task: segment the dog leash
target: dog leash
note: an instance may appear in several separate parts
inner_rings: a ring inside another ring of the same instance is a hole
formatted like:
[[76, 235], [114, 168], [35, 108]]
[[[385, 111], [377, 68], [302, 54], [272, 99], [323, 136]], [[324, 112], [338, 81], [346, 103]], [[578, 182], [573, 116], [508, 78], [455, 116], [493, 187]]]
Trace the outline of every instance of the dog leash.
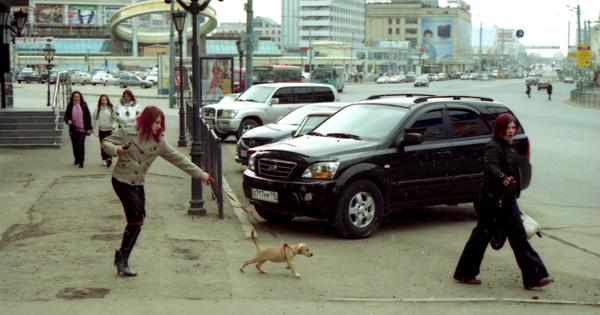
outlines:
[[210, 176], [208, 180], [210, 182], [216, 186], [219, 189], [229, 198], [248, 214], [266, 230], [282, 243], [284, 248], [284, 252], [285, 254], [285, 249], [286, 247], [293, 251], [289, 245], [281, 240], [276, 234], [269, 229], [261, 222], [250, 212], [247, 210], [239, 203], [226, 192], [217, 184], [212, 176]]

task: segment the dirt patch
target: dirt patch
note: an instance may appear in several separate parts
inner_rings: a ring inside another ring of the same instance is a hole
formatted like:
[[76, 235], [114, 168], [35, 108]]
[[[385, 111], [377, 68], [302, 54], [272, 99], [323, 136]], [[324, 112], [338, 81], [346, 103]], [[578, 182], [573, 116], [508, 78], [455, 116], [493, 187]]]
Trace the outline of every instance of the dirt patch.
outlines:
[[82, 299], [97, 298], [103, 298], [110, 293], [110, 289], [100, 288], [66, 288], [62, 290], [56, 295], [56, 299], [57, 298], [68, 300]]

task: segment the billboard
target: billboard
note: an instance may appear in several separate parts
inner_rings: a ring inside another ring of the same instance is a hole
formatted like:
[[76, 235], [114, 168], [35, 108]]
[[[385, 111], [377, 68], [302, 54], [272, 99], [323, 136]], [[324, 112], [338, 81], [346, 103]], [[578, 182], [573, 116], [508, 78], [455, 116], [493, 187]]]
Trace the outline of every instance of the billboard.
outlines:
[[[123, 8], [124, 7], [112, 6], [104, 6], [104, 14], [103, 18], [104, 22], [104, 25], [110, 25], [110, 20], [114, 14], [114, 13]], [[130, 24], [130, 20], [126, 20], [121, 23], [122, 24]]]
[[69, 9], [71, 16], [71, 24], [92, 25], [98, 25], [98, 7], [91, 5], [70, 5]]
[[233, 81], [232, 71], [233, 65], [233, 58], [221, 58], [201, 57], [202, 67], [203, 70], [201, 79], [202, 91], [203, 93], [201, 97], [204, 101], [220, 100], [224, 95], [232, 93]]
[[420, 47], [424, 49], [424, 52], [428, 55], [429, 59], [447, 60], [454, 59], [453, 53], [454, 29], [454, 18], [423, 18], [421, 26], [422, 35], [420, 39], [421, 42]]
[[51, 4], [37, 4], [34, 10], [35, 22], [37, 24], [64, 24], [65, 14], [63, 5]]

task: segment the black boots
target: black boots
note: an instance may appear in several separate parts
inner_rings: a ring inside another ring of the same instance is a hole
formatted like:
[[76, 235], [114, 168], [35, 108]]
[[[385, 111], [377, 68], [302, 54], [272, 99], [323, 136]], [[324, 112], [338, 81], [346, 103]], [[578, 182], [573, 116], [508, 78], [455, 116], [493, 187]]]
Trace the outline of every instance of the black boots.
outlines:
[[128, 259], [131, 252], [134, 246], [138, 236], [141, 230], [141, 225], [136, 225], [128, 224], [125, 229], [121, 246], [120, 250], [117, 250], [115, 256], [115, 261], [114, 263], [118, 270], [118, 274], [122, 273], [127, 276], [136, 276], [137, 274], [129, 269], [128, 263]]
[[121, 249], [121, 251], [117, 250], [115, 256], [115, 261], [114, 263], [117, 268], [119, 275], [121, 272], [126, 276], [136, 276], [137, 274], [129, 269], [128, 262], [128, 261], [130, 250], [125, 249]]

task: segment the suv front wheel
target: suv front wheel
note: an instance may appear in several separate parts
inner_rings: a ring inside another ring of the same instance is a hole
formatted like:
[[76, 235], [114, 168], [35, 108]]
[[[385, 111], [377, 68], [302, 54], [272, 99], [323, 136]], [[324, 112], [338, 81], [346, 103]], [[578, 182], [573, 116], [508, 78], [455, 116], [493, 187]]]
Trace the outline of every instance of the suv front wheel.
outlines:
[[238, 131], [236, 135], [236, 139], [239, 140], [243, 134], [249, 130], [257, 127], [261, 125], [255, 120], [250, 118], [247, 118], [242, 121], [238, 129]]
[[337, 211], [331, 220], [332, 226], [337, 233], [346, 238], [364, 238], [369, 236], [376, 230], [382, 219], [383, 211], [383, 198], [381, 193], [377, 186], [369, 180], [360, 179], [351, 183], [343, 192], [338, 207]]

